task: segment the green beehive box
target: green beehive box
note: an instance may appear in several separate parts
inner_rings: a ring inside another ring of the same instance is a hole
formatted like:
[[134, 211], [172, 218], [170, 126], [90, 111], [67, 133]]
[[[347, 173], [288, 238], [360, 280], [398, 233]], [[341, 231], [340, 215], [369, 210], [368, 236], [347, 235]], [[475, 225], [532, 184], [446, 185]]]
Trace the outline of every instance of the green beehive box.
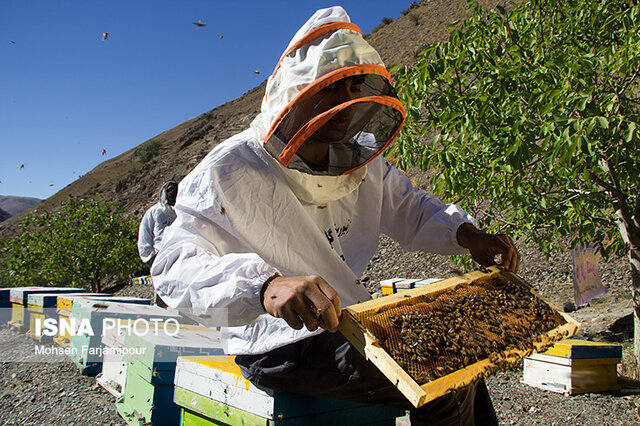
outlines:
[[[181, 316], [177, 313], [157, 306], [128, 303], [118, 303], [104, 300], [78, 299], [73, 303], [70, 317], [70, 321], [76, 321], [80, 331], [70, 336], [70, 357], [83, 373], [87, 375], [95, 375], [101, 371], [103, 345], [101, 339], [104, 323], [114, 323], [118, 319], [125, 319], [145, 321], [165, 321], [169, 319], [180, 322]], [[83, 324], [89, 324], [93, 335], [82, 332]]]
[[213, 424], [240, 425], [373, 425], [394, 425], [397, 417], [404, 416], [404, 410], [381, 405], [370, 405], [282, 392], [267, 392], [258, 388], [242, 376], [240, 369], [235, 363], [233, 356], [208, 356], [194, 357], [189, 356], [178, 358], [175, 380], [175, 391], [174, 400], [182, 409], [181, 424], [194, 424], [209, 425]]
[[80, 298], [90, 298], [96, 296], [105, 297], [109, 297], [112, 295], [105, 293], [84, 293], [80, 295], [76, 294], [67, 294], [61, 295], [57, 298], [56, 307], [56, 311], [58, 315], [58, 324], [59, 328], [58, 333], [53, 339], [55, 343], [63, 347], [67, 347], [69, 345], [70, 337], [67, 332], [67, 328], [62, 325], [69, 325], [69, 318], [71, 311], [73, 300]]
[[149, 424], [178, 424], [180, 409], [173, 403], [174, 379], [177, 358], [182, 355], [214, 355], [223, 353], [220, 338], [220, 334], [217, 330], [196, 326], [186, 326], [177, 329], [170, 327], [170, 329], [151, 330], [144, 334], [130, 333], [124, 337], [126, 351], [124, 357], [126, 364], [126, 375], [123, 397], [117, 402], [118, 411], [129, 424], [136, 424], [140, 421]]
[[131, 368], [127, 368], [126, 374], [125, 391], [124, 396], [116, 402], [116, 407], [118, 412], [128, 424], [133, 426], [148, 425], [167, 425], [178, 424], [180, 412], [179, 408], [173, 401], [173, 392], [174, 390], [172, 385], [155, 385], [147, 381], [139, 375], [134, 372]]
[[[102, 372], [96, 377], [96, 381], [106, 390], [112, 394], [117, 399], [123, 396], [126, 380], [126, 373], [128, 365], [125, 359], [125, 350], [127, 351], [125, 343], [125, 337], [129, 335], [127, 328], [114, 327], [103, 331], [102, 341], [103, 345], [111, 349], [103, 354]], [[214, 332], [217, 339], [217, 332], [207, 328], [195, 325], [183, 324], [175, 325], [171, 323], [158, 324], [159, 331], [166, 332], [173, 334], [177, 330], [182, 331], [196, 331], [210, 333]], [[142, 369], [141, 375], [148, 376], [150, 371], [144, 364], [137, 362], [135, 368]], [[117, 320], [119, 325], [129, 320]], [[143, 329], [139, 328], [135, 331], [142, 333]], [[129, 358], [128, 353], [126, 358]], [[148, 330], [152, 332], [155, 330]]]

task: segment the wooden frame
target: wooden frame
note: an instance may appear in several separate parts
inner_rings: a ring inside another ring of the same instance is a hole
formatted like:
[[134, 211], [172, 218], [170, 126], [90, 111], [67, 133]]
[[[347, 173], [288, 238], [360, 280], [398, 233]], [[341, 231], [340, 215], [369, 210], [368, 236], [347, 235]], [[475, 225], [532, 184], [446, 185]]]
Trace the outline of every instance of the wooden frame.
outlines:
[[[569, 337], [577, 332], [580, 324], [551, 305], [534, 291], [532, 287], [516, 275], [497, 266], [454, 277], [424, 286], [360, 303], [343, 309], [339, 330], [366, 358], [374, 363], [380, 370], [405, 396], [415, 407], [419, 407], [451, 391], [465, 386], [493, 371], [497, 371], [498, 366], [488, 358], [479, 361], [466, 367], [422, 385], [418, 384], [381, 346], [377, 338], [356, 319], [360, 314], [377, 312], [381, 309], [403, 302], [410, 298], [443, 292], [464, 283], [468, 283], [481, 278], [489, 278], [497, 275], [530, 289], [535, 296], [543, 301], [565, 319], [566, 323], [550, 331], [542, 337], [542, 341], [534, 345], [536, 351], [542, 350], [552, 343], [565, 337]], [[502, 358], [509, 362], [516, 362], [528, 355], [525, 351], [514, 349], [502, 352]]]

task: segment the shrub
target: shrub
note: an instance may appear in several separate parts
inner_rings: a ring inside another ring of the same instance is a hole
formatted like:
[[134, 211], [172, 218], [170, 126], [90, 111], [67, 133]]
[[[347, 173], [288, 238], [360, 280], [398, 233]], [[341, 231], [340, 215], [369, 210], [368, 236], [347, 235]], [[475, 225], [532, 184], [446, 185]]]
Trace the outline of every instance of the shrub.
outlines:
[[143, 144], [139, 149], [138, 149], [136, 153], [141, 163], [145, 164], [160, 153], [161, 141], [153, 139]]
[[7, 247], [9, 278], [12, 286], [53, 285], [76, 287], [90, 287], [91, 291], [97, 292], [101, 291], [102, 284], [111, 279], [128, 280], [131, 275], [142, 268], [142, 263], [138, 255], [137, 246], [138, 222], [131, 218], [125, 218], [123, 206], [106, 202], [100, 203], [96, 201], [70, 198], [57, 213], [32, 214], [25, 217], [21, 225], [23, 234], [8, 242]]

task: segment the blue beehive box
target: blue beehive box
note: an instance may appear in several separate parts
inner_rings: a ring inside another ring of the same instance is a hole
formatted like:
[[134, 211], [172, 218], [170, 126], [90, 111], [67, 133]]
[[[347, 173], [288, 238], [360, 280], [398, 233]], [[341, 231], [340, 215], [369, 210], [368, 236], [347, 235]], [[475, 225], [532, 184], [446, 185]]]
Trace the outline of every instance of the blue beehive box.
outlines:
[[21, 330], [28, 329], [30, 322], [28, 307], [28, 298], [30, 294], [39, 293], [54, 293], [58, 294], [83, 292], [85, 290], [81, 289], [64, 287], [19, 287], [19, 288], [10, 288], [10, 300], [12, 304], [12, 315], [9, 324]]

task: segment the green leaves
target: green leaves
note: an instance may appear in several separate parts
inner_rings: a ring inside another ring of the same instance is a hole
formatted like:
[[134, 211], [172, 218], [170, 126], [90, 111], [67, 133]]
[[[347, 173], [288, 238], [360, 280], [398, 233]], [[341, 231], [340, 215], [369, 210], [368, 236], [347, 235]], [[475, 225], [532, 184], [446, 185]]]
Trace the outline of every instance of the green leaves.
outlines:
[[609, 124], [608, 120], [604, 117], [595, 117], [599, 127], [603, 129], [607, 129], [609, 128]]
[[23, 234], [8, 243], [9, 272], [13, 280], [12, 285], [47, 285], [51, 284], [76, 287], [89, 287], [93, 291], [100, 291], [101, 285], [110, 279], [128, 280], [131, 275], [142, 267], [137, 250], [137, 237], [138, 223], [134, 219], [123, 217], [121, 206], [112, 203], [70, 198], [57, 214], [28, 215], [22, 222]]
[[[414, 164], [437, 169], [432, 182], [434, 191], [449, 200], [462, 200], [469, 205], [490, 199], [502, 221], [492, 220], [494, 228], [514, 233], [526, 230], [528, 238], [548, 250], [554, 250], [554, 238], [558, 235], [571, 235], [575, 240], [592, 238], [594, 243], [605, 234], [596, 230], [603, 229], [613, 236], [617, 230], [610, 189], [615, 184], [621, 196], [615, 200], [633, 212], [632, 201], [639, 190], [640, 138], [636, 129], [640, 121], [640, 48], [640, 6], [621, 0], [525, 1], [508, 11], [500, 6], [494, 11], [482, 11], [476, 1], [469, 2], [473, 15], [454, 29], [449, 41], [427, 47], [413, 66], [404, 67], [395, 74], [396, 90], [410, 112], [398, 142], [402, 149], [397, 151], [401, 165]], [[617, 181], [600, 169], [604, 160], [615, 173]], [[623, 253], [625, 244], [615, 243], [613, 247]]]

